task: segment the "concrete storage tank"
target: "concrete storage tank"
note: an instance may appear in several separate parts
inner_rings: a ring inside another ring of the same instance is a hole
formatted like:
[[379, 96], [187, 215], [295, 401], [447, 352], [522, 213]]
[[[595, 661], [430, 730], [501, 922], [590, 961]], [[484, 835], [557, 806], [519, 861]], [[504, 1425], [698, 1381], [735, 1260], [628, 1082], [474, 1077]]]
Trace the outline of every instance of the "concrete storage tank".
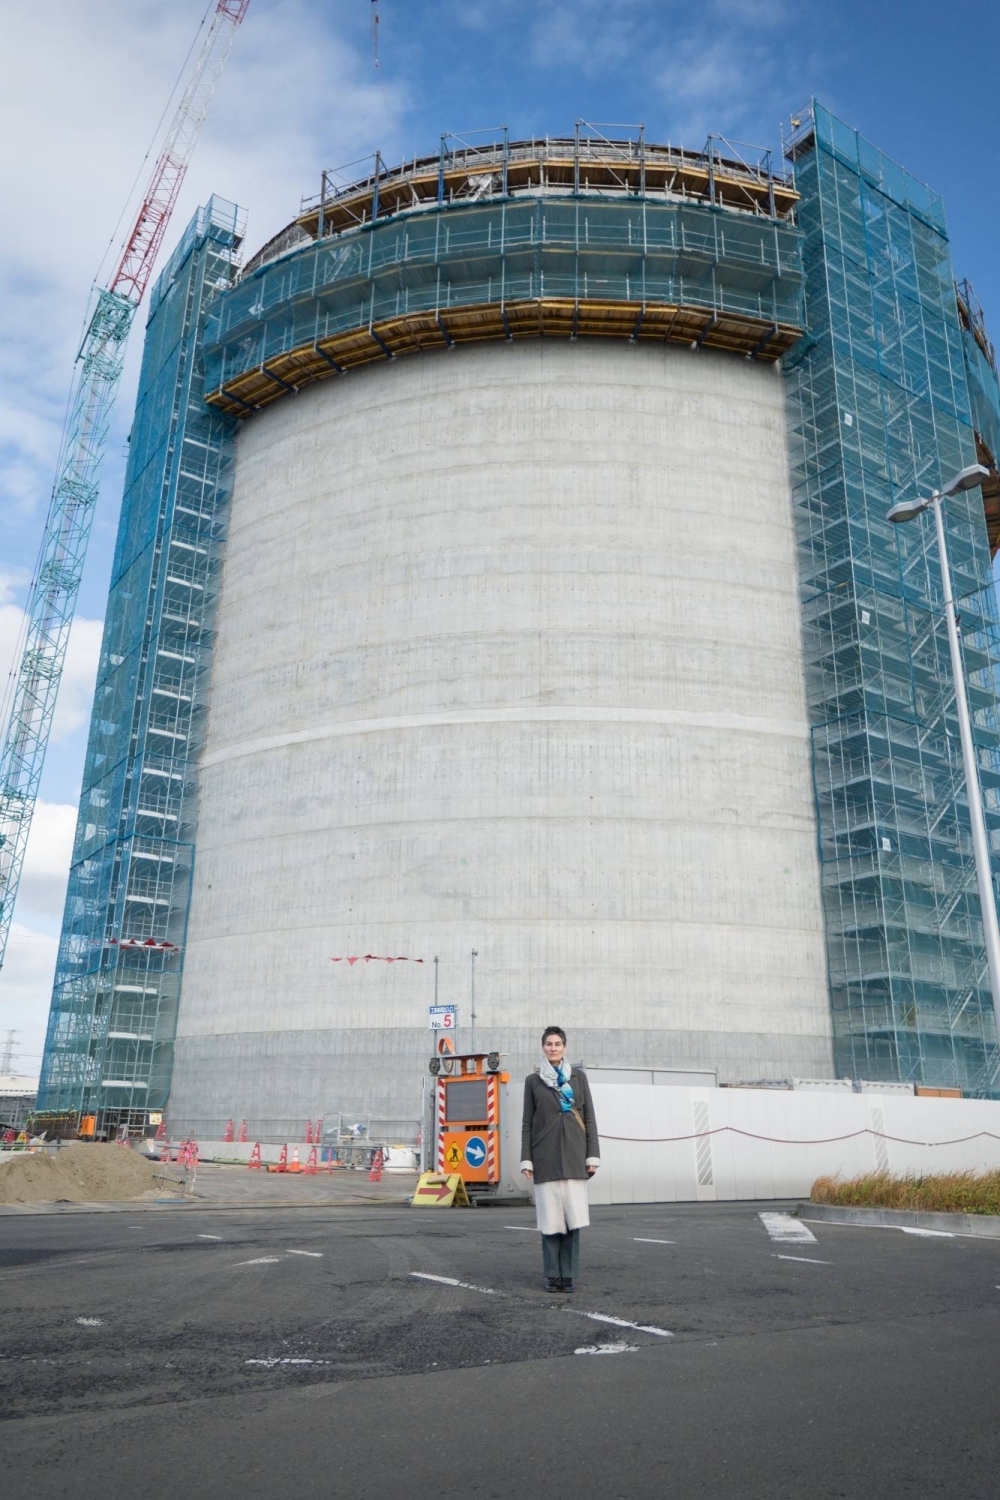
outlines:
[[[797, 337], [799, 274], [792, 187], [763, 169], [651, 147], [548, 142], [411, 165], [316, 204], [223, 295], [206, 334], [209, 400], [245, 420], [238, 441], [200, 777], [197, 845], [170, 1115], [204, 1132], [233, 1112], [286, 1130], [322, 1109], [414, 1117], [427, 1053], [434, 955], [440, 955], [440, 999], [460, 1004], [460, 1040], [469, 1041], [469, 952], [478, 949], [478, 1036], [520, 1068], [533, 1062], [543, 1024], [565, 1025], [574, 1056], [604, 1062], [718, 1067], [721, 1077], [830, 1075], [832, 1062], [783, 392], [775, 358]], [[332, 964], [332, 956], [407, 957], [408, 962]]]
[[[722, 1081], [813, 1075], [998, 1093], [996, 1039], [933, 527], [888, 525], [889, 506], [998, 451], [1000, 385], [983, 315], [968, 284], [954, 285], [942, 198], [815, 102], [793, 119], [782, 174], [713, 138], [706, 153], [590, 136], [442, 150], [319, 196], [241, 270], [242, 211], [215, 198], [189, 224], [152, 293], [40, 1086], [40, 1110], [95, 1117], [100, 1134], [145, 1127], [165, 1109], [171, 1132], [218, 1139], [231, 1116], [262, 1139], [293, 1139], [318, 1112], [378, 1116], [384, 1140], [411, 1139], [431, 1040], [424, 1026], [439, 953], [441, 999], [462, 1006], [460, 1041], [469, 1041], [469, 953], [477, 949], [478, 1038], [527, 1066], [543, 1025], [562, 1021], [590, 1064], [715, 1068]], [[1000, 543], [1000, 487], [993, 473], [978, 491], [948, 500], [945, 522], [990, 829], [997, 842], [997, 608], [990, 556]]]

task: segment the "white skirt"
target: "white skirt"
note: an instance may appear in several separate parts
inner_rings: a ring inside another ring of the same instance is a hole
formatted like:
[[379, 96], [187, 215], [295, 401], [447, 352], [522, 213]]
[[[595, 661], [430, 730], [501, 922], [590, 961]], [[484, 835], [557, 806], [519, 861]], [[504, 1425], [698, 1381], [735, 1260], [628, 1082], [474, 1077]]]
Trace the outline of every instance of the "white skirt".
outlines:
[[537, 1227], [543, 1235], [560, 1234], [589, 1226], [589, 1211], [588, 1182], [584, 1179], [564, 1179], [535, 1185], [534, 1191]]

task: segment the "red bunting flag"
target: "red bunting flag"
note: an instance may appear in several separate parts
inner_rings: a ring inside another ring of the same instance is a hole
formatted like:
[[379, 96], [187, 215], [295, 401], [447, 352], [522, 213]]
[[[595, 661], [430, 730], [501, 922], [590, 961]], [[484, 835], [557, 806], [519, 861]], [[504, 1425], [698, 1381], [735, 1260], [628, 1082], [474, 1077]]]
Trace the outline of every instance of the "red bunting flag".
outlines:
[[159, 951], [179, 951], [177, 946], [165, 941], [157, 941], [151, 938], [144, 940], [136, 938], [120, 939], [109, 939], [109, 944], [126, 948], [138, 948], [151, 949]]
[[410, 961], [421, 964], [425, 961], [421, 958], [413, 959], [406, 956], [387, 957], [376, 955], [367, 954], [362, 956], [338, 956], [330, 958], [332, 962], [338, 962], [345, 961], [351, 966], [362, 960], [366, 962], [375, 961], [383, 961], [389, 963]]

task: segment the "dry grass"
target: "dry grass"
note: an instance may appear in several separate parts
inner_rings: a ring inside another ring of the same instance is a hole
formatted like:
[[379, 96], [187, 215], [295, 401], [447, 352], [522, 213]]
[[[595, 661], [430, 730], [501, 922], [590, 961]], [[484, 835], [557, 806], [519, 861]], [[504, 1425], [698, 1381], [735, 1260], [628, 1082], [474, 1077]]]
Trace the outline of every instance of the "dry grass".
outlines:
[[875, 1173], [846, 1180], [830, 1177], [819, 1177], [812, 1186], [811, 1198], [814, 1203], [989, 1215], [1000, 1215], [1000, 1169], [985, 1173], [963, 1172], [921, 1175], [912, 1174], [897, 1176], [887, 1173]]

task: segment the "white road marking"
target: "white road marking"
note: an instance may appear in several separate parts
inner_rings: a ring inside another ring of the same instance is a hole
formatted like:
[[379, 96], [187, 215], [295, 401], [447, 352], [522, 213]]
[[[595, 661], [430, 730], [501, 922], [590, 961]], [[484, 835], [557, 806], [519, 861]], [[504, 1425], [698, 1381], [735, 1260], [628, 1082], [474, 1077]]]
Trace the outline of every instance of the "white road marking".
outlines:
[[307, 1358], [285, 1358], [274, 1357], [270, 1358], [247, 1359], [243, 1362], [247, 1365], [270, 1368], [281, 1365], [301, 1366], [320, 1365], [328, 1365], [330, 1361]]
[[[564, 1310], [587, 1319], [647, 1333], [666, 1338], [674, 1337], [671, 1332], [654, 1326], [639, 1324], [609, 1315], [584, 1311], [561, 1304]], [[411, 1272], [409, 1277], [431, 1281], [442, 1285], [469, 1290], [488, 1295], [506, 1296], [507, 1294], [492, 1289], [463, 1282], [457, 1279], [428, 1273]]]
[[89, 1327], [98, 1327], [103, 1326], [104, 1319], [96, 1318], [79, 1317], [75, 1320], [78, 1325]]
[[322, 1258], [324, 1252], [312, 1252], [304, 1250], [289, 1249], [286, 1253], [294, 1255], [305, 1256], [315, 1258]]
[[197, 1237], [201, 1239], [217, 1241], [221, 1241], [222, 1237], [218, 1235], [206, 1234], [198, 1234]]
[[278, 1263], [280, 1257], [263, 1257], [243, 1261], [245, 1262], [235, 1263], [234, 1267], [265, 1264], [273, 1264]]
[[574, 1350], [574, 1354], [580, 1355], [599, 1354], [620, 1354], [628, 1352], [638, 1352], [639, 1346], [635, 1346], [625, 1343], [613, 1343], [601, 1345], [581, 1347]]
[[640, 1325], [633, 1322], [612, 1316], [570, 1308], [566, 1310], [586, 1318], [619, 1327], [628, 1328], [666, 1338], [674, 1337], [671, 1332], [651, 1325]]
[[816, 1243], [816, 1237], [801, 1221], [794, 1219], [786, 1213], [767, 1213], [761, 1212], [758, 1216], [773, 1241], [787, 1243]]
[[504, 1225], [502, 1227], [508, 1230], [512, 1230], [518, 1232], [523, 1232], [540, 1233], [541, 1231], [534, 1226], [518, 1226]]
[[922, 1237], [955, 1237], [954, 1232], [934, 1230], [914, 1227], [900, 1226], [887, 1226], [890, 1227], [897, 1227], [904, 1233], [911, 1235]]
[[446, 1277], [428, 1273], [410, 1272], [410, 1277], [422, 1279], [441, 1284], [458, 1288], [471, 1290], [489, 1295], [499, 1295], [496, 1290], [462, 1282], [454, 1278]]
[[673, 1245], [675, 1242], [666, 1240], [640, 1237], [634, 1237], [634, 1242], [641, 1243], [649, 1243], [669, 1245]]
[[787, 1261], [794, 1261], [804, 1263], [827, 1265], [832, 1264], [829, 1261], [806, 1257], [781, 1254], [776, 1254], [774, 1258]]

